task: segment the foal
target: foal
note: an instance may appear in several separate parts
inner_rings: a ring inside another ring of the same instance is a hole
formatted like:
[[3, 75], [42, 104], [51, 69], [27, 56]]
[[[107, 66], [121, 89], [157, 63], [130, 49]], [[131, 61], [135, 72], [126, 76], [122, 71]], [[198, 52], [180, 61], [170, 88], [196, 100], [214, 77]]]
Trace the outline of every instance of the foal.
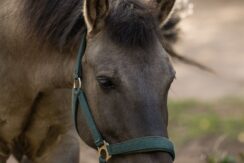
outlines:
[[[140, 136], [167, 136], [167, 96], [170, 85], [174, 78], [174, 71], [162, 44], [158, 25], [166, 20], [174, 4], [174, 0], [120, 0], [116, 1], [108, 0], [44, 0], [40, 1], [28, 0], [1, 0], [0, 5], [0, 38], [0, 75], [1, 79], [0, 98], [0, 162], [5, 163], [9, 155], [13, 152], [20, 161], [23, 154], [27, 155], [31, 161], [37, 163], [41, 162], [50, 163], [57, 162], [61, 163], [72, 162], [78, 162], [79, 154], [78, 140], [73, 127], [69, 109], [69, 91], [59, 89], [72, 88], [72, 74], [79, 42], [83, 30], [87, 28], [88, 32], [86, 53], [83, 62], [82, 85], [88, 99], [95, 120], [102, 134], [109, 142], [114, 143]], [[126, 162], [130, 163], [149, 162], [172, 162], [171, 157], [165, 153], [154, 153], [112, 158], [111, 162]], [[82, 113], [80, 113], [78, 130], [83, 140], [92, 147], [95, 147], [91, 140], [90, 133], [85, 123]]]

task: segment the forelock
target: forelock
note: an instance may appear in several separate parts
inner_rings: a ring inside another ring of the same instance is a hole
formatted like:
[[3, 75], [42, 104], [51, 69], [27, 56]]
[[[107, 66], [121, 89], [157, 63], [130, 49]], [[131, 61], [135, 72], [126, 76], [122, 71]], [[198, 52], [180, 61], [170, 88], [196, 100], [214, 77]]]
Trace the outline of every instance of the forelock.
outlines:
[[152, 44], [155, 39], [156, 31], [155, 19], [154, 18], [149, 10], [146, 6], [145, 3], [139, 2], [141, 1], [129, 0], [124, 0], [120, 1], [114, 1], [111, 8], [107, 18], [106, 21], [106, 29], [107, 33], [111, 39], [120, 45], [138, 47], [146, 47]]

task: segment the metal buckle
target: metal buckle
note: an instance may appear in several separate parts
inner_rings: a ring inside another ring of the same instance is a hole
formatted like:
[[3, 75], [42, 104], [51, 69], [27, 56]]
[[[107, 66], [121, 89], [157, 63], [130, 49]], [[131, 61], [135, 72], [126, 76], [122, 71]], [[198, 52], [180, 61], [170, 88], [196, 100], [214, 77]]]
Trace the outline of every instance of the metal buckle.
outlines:
[[82, 85], [81, 82], [81, 78], [75, 78], [74, 81], [73, 88], [76, 89], [81, 89]]
[[108, 149], [109, 143], [108, 143], [105, 141], [104, 141], [102, 146], [100, 147], [98, 147], [98, 152], [101, 158], [102, 158], [107, 161], [111, 159], [112, 156], [109, 154]]

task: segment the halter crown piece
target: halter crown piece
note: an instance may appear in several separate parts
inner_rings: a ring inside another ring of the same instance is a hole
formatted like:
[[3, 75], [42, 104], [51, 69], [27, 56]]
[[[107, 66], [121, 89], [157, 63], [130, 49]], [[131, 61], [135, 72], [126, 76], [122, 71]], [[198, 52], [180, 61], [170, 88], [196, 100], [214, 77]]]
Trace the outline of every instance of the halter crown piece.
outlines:
[[97, 127], [88, 104], [85, 94], [81, 89], [81, 78], [82, 66], [81, 64], [82, 58], [85, 52], [86, 46], [86, 36], [87, 32], [85, 31], [82, 37], [80, 48], [79, 50], [75, 67], [74, 80], [74, 87], [72, 93], [72, 108], [75, 125], [77, 130], [77, 112], [79, 107], [85, 116], [87, 123], [92, 135], [95, 144], [98, 150], [99, 156], [99, 163], [105, 163], [115, 156], [120, 155], [124, 155], [140, 153], [153, 152], [165, 152], [171, 155], [171, 156], [174, 161], [175, 155], [173, 144], [170, 140], [164, 137], [156, 136], [151, 136], [132, 139], [120, 143], [114, 144], [110, 144], [105, 141]]

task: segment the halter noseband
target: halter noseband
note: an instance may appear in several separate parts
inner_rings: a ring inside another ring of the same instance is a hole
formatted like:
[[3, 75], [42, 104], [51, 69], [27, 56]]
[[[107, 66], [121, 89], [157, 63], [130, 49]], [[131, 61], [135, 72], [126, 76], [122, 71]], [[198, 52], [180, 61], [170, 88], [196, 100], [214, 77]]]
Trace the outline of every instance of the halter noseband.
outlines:
[[175, 156], [174, 147], [172, 142], [168, 139], [164, 137], [158, 136], [151, 136], [138, 138], [125, 141], [121, 143], [113, 144], [108, 144], [103, 138], [95, 123], [84, 92], [81, 89], [81, 73], [82, 69], [81, 64], [82, 58], [85, 52], [86, 46], [86, 30], [82, 37], [81, 43], [75, 67], [74, 80], [74, 86], [72, 94], [72, 110], [76, 128], [77, 130], [77, 113], [79, 106], [84, 114], [86, 119], [86, 121], [90, 130], [95, 144], [98, 149], [99, 155], [100, 155], [99, 159], [99, 163], [105, 163], [112, 157], [118, 155], [132, 154], [150, 152], [165, 152], [169, 154], [174, 161]]

